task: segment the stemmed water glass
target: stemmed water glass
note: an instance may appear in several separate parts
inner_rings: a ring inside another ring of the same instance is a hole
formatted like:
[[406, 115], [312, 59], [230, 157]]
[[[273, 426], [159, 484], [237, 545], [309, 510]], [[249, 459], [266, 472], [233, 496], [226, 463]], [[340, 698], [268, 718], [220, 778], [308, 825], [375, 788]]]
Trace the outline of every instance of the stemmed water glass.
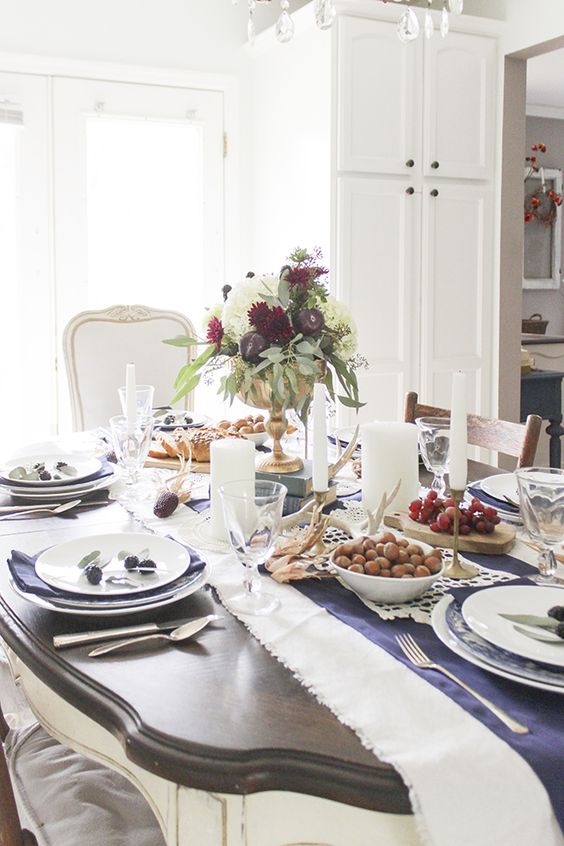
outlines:
[[134, 428], [130, 430], [126, 416], [118, 415], [110, 418], [110, 425], [113, 444], [118, 464], [122, 471], [125, 484], [125, 501], [131, 501], [142, 498], [139, 487], [140, 477], [140, 472], [147, 458], [151, 442], [153, 422], [153, 417], [136, 416]]
[[535, 581], [541, 584], [555, 583], [556, 563], [554, 549], [564, 538], [564, 471], [556, 468], [535, 468], [517, 469], [516, 474], [519, 492], [521, 514], [525, 528], [533, 540], [541, 545], [538, 561], [539, 575], [535, 577]]
[[418, 441], [423, 462], [427, 470], [433, 473], [433, 480], [431, 488], [440, 497], [444, 496], [446, 488], [444, 476], [447, 471], [450, 441], [450, 419], [441, 417], [422, 417], [415, 420], [418, 430]]
[[279, 601], [271, 594], [263, 590], [257, 567], [266, 561], [272, 552], [280, 530], [284, 500], [288, 489], [283, 485], [275, 482], [255, 480], [257, 481], [237, 481], [226, 483], [218, 489], [222, 500], [226, 528], [230, 543], [239, 560], [245, 567], [244, 590], [231, 598], [230, 603], [234, 611], [246, 614], [261, 615], [268, 614], [279, 605]]

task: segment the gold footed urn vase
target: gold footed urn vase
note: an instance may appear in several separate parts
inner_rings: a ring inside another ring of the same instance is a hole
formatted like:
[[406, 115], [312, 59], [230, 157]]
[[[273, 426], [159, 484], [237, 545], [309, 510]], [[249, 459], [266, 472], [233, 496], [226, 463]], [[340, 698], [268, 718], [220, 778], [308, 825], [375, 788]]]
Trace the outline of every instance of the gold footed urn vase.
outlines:
[[[281, 444], [281, 440], [286, 432], [288, 425], [286, 417], [286, 411], [277, 400], [273, 400], [270, 384], [256, 377], [253, 383], [254, 389], [245, 397], [241, 396], [242, 401], [253, 407], [269, 411], [269, 419], [265, 425], [266, 430], [273, 441], [273, 449], [271, 454], [266, 454], [264, 458], [258, 462], [256, 469], [265, 473], [282, 474], [296, 472], [303, 468], [303, 460], [298, 456], [291, 456], [285, 453]], [[297, 402], [309, 392], [312, 392], [312, 385], [301, 377], [298, 383], [298, 389]]]

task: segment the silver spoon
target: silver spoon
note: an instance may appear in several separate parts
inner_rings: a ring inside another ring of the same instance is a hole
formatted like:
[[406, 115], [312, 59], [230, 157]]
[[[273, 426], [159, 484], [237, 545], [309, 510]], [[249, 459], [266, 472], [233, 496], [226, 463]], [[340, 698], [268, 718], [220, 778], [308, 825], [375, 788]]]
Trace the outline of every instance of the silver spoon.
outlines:
[[96, 657], [104, 655], [130, 645], [152, 640], [161, 640], [171, 642], [180, 642], [189, 638], [196, 634], [208, 625], [212, 621], [219, 619], [219, 615], [212, 614], [191, 621], [180, 626], [168, 634], [164, 633], [152, 634], [134, 638], [130, 638], [101, 646], [97, 647], [88, 653], [88, 657]]
[[17, 519], [22, 516], [44, 514], [51, 514], [56, 515], [72, 509], [81, 503], [81, 499], [79, 499], [61, 504], [56, 507], [42, 506], [31, 507], [26, 510], [21, 510], [0, 516], [0, 520]]

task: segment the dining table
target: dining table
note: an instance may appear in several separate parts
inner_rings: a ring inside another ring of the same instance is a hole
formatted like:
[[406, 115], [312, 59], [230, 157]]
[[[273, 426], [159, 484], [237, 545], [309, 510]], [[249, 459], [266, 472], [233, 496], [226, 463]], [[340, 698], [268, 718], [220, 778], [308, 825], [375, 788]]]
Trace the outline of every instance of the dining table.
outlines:
[[[550, 846], [564, 842], [555, 813], [554, 793], [550, 798], [528, 763], [495, 773], [495, 757], [464, 758], [471, 745], [489, 755], [490, 730], [471, 710], [447, 698], [440, 684], [436, 687], [356, 631], [346, 632], [347, 624], [293, 585], [276, 585], [287, 599], [287, 614], [300, 620], [291, 631], [273, 619], [257, 630], [252, 620], [229, 612], [229, 579], [241, 580], [240, 568], [231, 554], [217, 551], [201, 551], [216, 573], [227, 574], [223, 585], [217, 576], [196, 593], [156, 611], [119, 617], [119, 626], [148, 621], [162, 623], [213, 614], [219, 617], [196, 638], [179, 645], [120, 652], [97, 659], [88, 656], [89, 646], [54, 649], [54, 636], [116, 626], [116, 618], [87, 617], [55, 612], [32, 604], [12, 589], [8, 566], [0, 566], [0, 634], [14, 674], [39, 722], [59, 741], [119, 771], [138, 787], [150, 803], [169, 846], [421, 846], [449, 841], [454, 846], [499, 844], [495, 827], [496, 807], [486, 807], [492, 784], [509, 807], [515, 797], [514, 818], [504, 819], [509, 843]], [[116, 502], [75, 515], [1, 521], [0, 554], [5, 563], [14, 548], [30, 555], [61, 542], [95, 534], [155, 531], [156, 520], [147, 521], [140, 510]], [[422, 785], [441, 779], [450, 788], [442, 796], [442, 820], [426, 827]], [[449, 722], [459, 735], [460, 755], [452, 772], [446, 774], [441, 744], [452, 744]], [[465, 830], [465, 815], [488, 819], [492, 836], [472, 841]], [[527, 699], [528, 688], [488, 676], [490, 690], [498, 684], [513, 691], [516, 707]], [[534, 837], [518, 815], [527, 796], [538, 815]], [[478, 479], [498, 472], [496, 468], [469, 461], [469, 478]], [[382, 741], [375, 745], [362, 727], [364, 719], [378, 722]], [[521, 541], [515, 556], [531, 565], [536, 554]], [[514, 760], [503, 736], [492, 739], [510, 762]], [[351, 720], [337, 702], [341, 694], [351, 703]], [[563, 702], [555, 693], [546, 693], [547, 700]], [[410, 754], [417, 760], [413, 771], [408, 768]], [[465, 664], [454, 656], [461, 676]], [[426, 742], [417, 756], [419, 739]]]

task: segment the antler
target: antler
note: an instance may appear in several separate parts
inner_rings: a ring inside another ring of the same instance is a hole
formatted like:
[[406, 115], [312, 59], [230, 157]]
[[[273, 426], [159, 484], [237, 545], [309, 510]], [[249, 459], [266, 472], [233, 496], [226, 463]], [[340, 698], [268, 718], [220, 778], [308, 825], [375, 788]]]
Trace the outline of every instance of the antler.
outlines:
[[381, 523], [385, 510], [393, 501], [396, 497], [401, 486], [401, 479], [400, 477], [391, 494], [388, 496], [386, 492], [383, 493], [380, 503], [377, 509], [372, 512], [368, 511], [368, 532], [370, 535], [376, 533]]
[[[329, 466], [328, 475], [329, 479], [331, 479], [342, 469], [352, 456], [357, 444], [359, 431], [359, 427], [357, 424], [351, 440], [345, 451], [340, 455], [335, 463]], [[337, 444], [340, 445], [339, 439], [337, 434]]]

